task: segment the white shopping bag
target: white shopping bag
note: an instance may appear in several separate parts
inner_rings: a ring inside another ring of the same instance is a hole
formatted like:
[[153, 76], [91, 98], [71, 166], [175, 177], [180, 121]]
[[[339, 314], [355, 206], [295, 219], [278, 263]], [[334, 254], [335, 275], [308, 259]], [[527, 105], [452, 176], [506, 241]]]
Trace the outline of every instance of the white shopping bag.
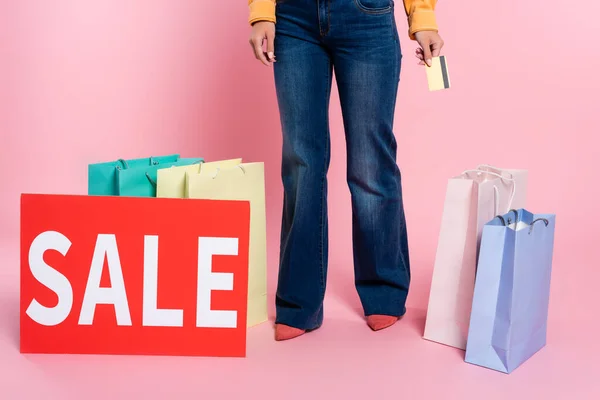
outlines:
[[448, 183], [431, 286], [424, 337], [426, 339], [465, 350], [467, 339], [474, 288], [479, 246], [483, 226], [497, 215], [505, 213], [512, 208], [525, 208], [528, 173], [524, 170], [506, 170], [485, 165], [481, 165], [474, 170], [469, 170], [458, 176], [450, 179]]

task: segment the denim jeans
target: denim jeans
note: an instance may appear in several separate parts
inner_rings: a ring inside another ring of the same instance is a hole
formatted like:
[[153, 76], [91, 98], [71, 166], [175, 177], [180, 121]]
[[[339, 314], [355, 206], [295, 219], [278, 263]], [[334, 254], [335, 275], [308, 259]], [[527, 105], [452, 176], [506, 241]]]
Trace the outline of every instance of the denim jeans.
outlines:
[[355, 284], [366, 316], [377, 314], [400, 316], [404, 314], [410, 279], [410, 272], [406, 225], [402, 200], [400, 172], [396, 162], [397, 145], [393, 131], [394, 112], [400, 73], [401, 55], [392, 0], [278, 0], [276, 10], [277, 21], [276, 28], [274, 73], [283, 134], [282, 175], [284, 193], [279, 272], [276, 300], [277, 316], [275, 322], [307, 330], [317, 329], [322, 323], [328, 259], [327, 176], [330, 159], [330, 139], [328, 112], [333, 73], [335, 73], [342, 109], [347, 151], [347, 180], [351, 194], [353, 251]]

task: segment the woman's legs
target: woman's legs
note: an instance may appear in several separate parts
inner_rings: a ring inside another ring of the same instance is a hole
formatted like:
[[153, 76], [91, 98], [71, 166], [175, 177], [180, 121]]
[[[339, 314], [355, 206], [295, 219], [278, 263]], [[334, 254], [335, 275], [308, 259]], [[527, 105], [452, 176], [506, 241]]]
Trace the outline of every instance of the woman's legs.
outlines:
[[328, 113], [332, 76], [332, 67], [329, 53], [321, 43], [319, 27], [316, 23], [315, 0], [295, 0], [278, 3], [275, 48], [277, 60], [274, 66], [276, 88], [283, 134], [282, 178], [284, 187], [284, 201], [282, 223], [279, 278], [276, 300], [277, 314], [276, 323], [305, 330], [317, 329], [323, 322], [323, 303], [326, 281], [328, 244], [327, 213], [327, 173], [330, 155]]
[[[393, 123], [400, 72], [401, 56], [399, 41], [392, 9], [384, 9], [389, 1], [382, 0], [371, 2], [377, 8], [367, 10], [356, 7], [354, 1], [333, 0], [329, 18], [331, 26], [328, 42], [332, 52], [335, 74], [340, 96], [347, 142], [347, 178], [352, 197], [355, 282], [366, 316], [383, 315], [397, 317], [403, 316], [410, 282], [410, 272], [406, 225], [403, 206], [400, 173], [396, 163], [396, 142], [393, 131]], [[374, 318], [369, 321], [373, 328], [385, 327], [387, 321]], [[397, 318], [387, 319], [393, 323]]]
[[392, 9], [380, 8], [369, 10], [362, 8], [353, 0], [287, 0], [278, 2], [277, 11], [275, 81], [283, 131], [282, 177], [284, 186], [284, 205], [282, 225], [279, 280], [276, 300], [277, 312], [276, 323], [300, 329], [288, 337], [294, 336], [305, 330], [316, 329], [322, 324], [327, 265], [327, 173], [330, 156], [328, 114], [333, 64], [339, 89], [347, 141], [348, 165], [348, 182], [352, 194], [354, 258], [356, 285], [366, 316], [376, 317], [370, 324], [373, 329], [388, 326], [404, 313], [410, 278], [407, 237], [401, 192], [400, 173], [396, 163], [396, 143], [392, 129], [401, 58], [398, 38]]

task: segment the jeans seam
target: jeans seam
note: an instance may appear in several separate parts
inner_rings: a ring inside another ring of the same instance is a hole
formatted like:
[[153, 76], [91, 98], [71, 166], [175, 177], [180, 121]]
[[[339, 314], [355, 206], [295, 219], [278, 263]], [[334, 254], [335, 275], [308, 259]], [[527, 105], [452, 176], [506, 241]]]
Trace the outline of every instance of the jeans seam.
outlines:
[[[401, 64], [402, 60], [401, 49], [399, 48], [396, 55], [396, 70], [398, 76], [395, 83], [395, 88], [396, 94], [393, 106], [393, 109], [395, 113], [397, 102], [397, 93], [399, 89], [399, 85], [401, 69]], [[392, 134], [388, 145], [391, 150], [393, 142], [394, 144], [395, 136], [394, 129], [394, 125], [392, 122]], [[401, 47], [396, 35], [394, 35], [394, 40], [398, 47], [399, 47]], [[396, 25], [394, 17], [392, 15], [392, 24], [395, 30]], [[394, 158], [397, 164], [397, 157]]]
[[[397, 104], [397, 92], [399, 89], [399, 85], [401, 69], [402, 57], [402, 51], [400, 47], [400, 42], [398, 36], [396, 23], [394, 14], [392, 12], [391, 16], [394, 35], [394, 40], [398, 47], [398, 51], [396, 57], [396, 63], [397, 61], [396, 69], [398, 76], [396, 83], [396, 99], [394, 102], [394, 111]], [[401, 266], [403, 271], [408, 275], [411, 273], [407, 267], [407, 261], [403, 252], [400, 250]], [[394, 130], [392, 124], [392, 133], [390, 142], [389, 147], [391, 148], [394, 142], [395, 138]], [[404, 211], [404, 207], [402, 205], [401, 219], [406, 226], [405, 214]], [[400, 193], [399, 201], [403, 201], [402, 198], [402, 192], [401, 181], [399, 182], [400, 186], [398, 189]], [[399, 174], [400, 170], [398, 164], [397, 157], [395, 158], [396, 167]], [[398, 226], [397, 229], [402, 229], [404, 226]], [[410, 282], [410, 277], [408, 279]]]
[[[318, 10], [318, 18], [319, 32], [321, 36], [325, 36], [329, 33], [330, 29], [330, 8], [331, 0], [320, 0], [317, 2]], [[322, 26], [321, 22], [321, 1], [326, 2], [327, 2], [326, 10], [327, 16], [327, 25], [324, 30], [323, 24]]]
[[375, 15], [380, 15], [388, 13], [393, 10], [394, 6], [392, 5], [389, 6], [384, 8], [374, 9], [368, 8], [363, 5], [360, 1], [361, 0], [354, 0], [354, 2], [357, 8], [362, 12], [366, 14]]
[[321, 1], [317, 0], [317, 18], [318, 22], [319, 32], [321, 36], [324, 36], [323, 30], [321, 22], [321, 7], [320, 2]]
[[331, 24], [330, 23], [330, 16], [331, 0], [328, 0], [327, 7], [327, 29], [325, 33], [326, 36], [329, 33]]
[[399, 43], [399, 39], [397, 30], [397, 26], [395, 17], [394, 13], [390, 13], [390, 17], [392, 26], [392, 33], [394, 42]]
[[[320, 266], [321, 288], [321, 298], [323, 298], [325, 293], [325, 278], [324, 274], [325, 268], [325, 217], [324, 219], [326, 205], [325, 200], [325, 193], [324, 189], [327, 170], [327, 162], [329, 151], [329, 118], [327, 117], [326, 143], [324, 161], [323, 172], [321, 180], [321, 196], [320, 219], [320, 233], [321, 237], [320, 244]], [[329, 82], [331, 70], [331, 62], [329, 62], [326, 78], [326, 82]], [[327, 87], [326, 98], [329, 99], [331, 88], [329, 84]]]

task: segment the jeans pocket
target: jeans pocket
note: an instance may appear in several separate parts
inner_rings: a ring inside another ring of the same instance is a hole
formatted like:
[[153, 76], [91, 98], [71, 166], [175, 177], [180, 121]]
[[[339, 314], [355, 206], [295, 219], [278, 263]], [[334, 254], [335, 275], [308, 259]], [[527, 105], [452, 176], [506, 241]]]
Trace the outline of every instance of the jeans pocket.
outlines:
[[393, 0], [354, 0], [355, 4], [359, 10], [365, 13], [370, 14], [383, 14], [391, 12], [393, 10], [394, 2]]

